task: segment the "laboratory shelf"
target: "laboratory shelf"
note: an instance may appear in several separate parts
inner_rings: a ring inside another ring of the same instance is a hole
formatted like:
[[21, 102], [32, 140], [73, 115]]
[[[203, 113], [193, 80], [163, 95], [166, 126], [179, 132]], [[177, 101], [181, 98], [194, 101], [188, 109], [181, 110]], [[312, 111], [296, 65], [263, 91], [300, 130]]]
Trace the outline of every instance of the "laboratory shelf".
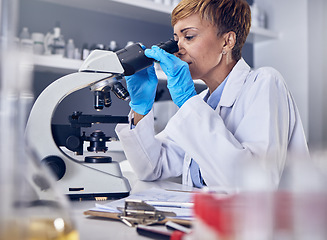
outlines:
[[171, 13], [174, 7], [175, 6], [169, 5], [171, 6], [158, 3], [153, 2], [155, 1], [149, 0], [111, 0], [114, 2], [120, 3], [122, 4], [129, 5], [146, 9], [149, 9], [154, 11], [161, 12], [169, 14]]
[[172, 6], [156, 3], [150, 0], [91, 0], [93, 1], [87, 0], [39, 0], [39, 1], [70, 7], [88, 10], [122, 17], [154, 23], [164, 25], [170, 25], [170, 14], [174, 6]]
[[[141, 20], [147, 22], [155, 23], [163, 25], [170, 26], [170, 14], [174, 7], [168, 5], [157, 3], [151, 0], [83, 0], [38, 0], [40, 1], [47, 2], [60, 5], [77, 8], [109, 14], [132, 19]], [[279, 33], [263, 28], [256, 27], [252, 27], [249, 34], [247, 42], [254, 43], [260, 42], [273, 39], [277, 39], [279, 37]]]
[[[39, 71], [49, 72], [63, 74], [68, 74], [73, 73], [78, 71], [83, 62], [82, 60], [70, 59], [62, 57], [50, 55], [35, 55], [33, 56], [34, 64], [34, 70]], [[166, 80], [166, 76], [163, 72], [160, 67], [156, 66], [156, 70], [157, 74], [159, 80]]]
[[[82, 64], [83, 60], [77, 60], [54, 56], [45, 56], [35, 55], [34, 60], [35, 70], [42, 71], [47, 71], [61, 73], [69, 73], [77, 71]], [[279, 37], [279, 33], [262, 28], [253, 27], [250, 29], [250, 33], [246, 42], [254, 44], [270, 40], [277, 40]], [[51, 0], [46, 0], [49, 1]]]
[[[69, 59], [61, 57], [55, 56], [50, 56], [34, 55], [33, 60], [34, 58], [34, 70], [38, 71], [42, 71], [55, 73], [64, 74], [62, 75], [73, 73], [78, 71], [83, 62], [82, 60]], [[162, 70], [159, 65], [155, 65], [156, 74], [159, 80], [165, 81], [167, 78], [165, 74]], [[204, 81], [199, 80], [194, 80], [196, 84], [204, 85]]]
[[[130, 19], [135, 19], [165, 25], [170, 25], [170, 14], [174, 6], [169, 6], [157, 3], [151, 0], [73, 0], [38, 0], [38, 1], [70, 7], [89, 10], [92, 11], [119, 16], [123, 16]], [[82, 60], [76, 60], [51, 56], [35, 56], [34, 59], [35, 70], [40, 71], [47, 71], [61, 73], [65, 74], [69, 73], [76, 72], [82, 64]], [[253, 44], [271, 40], [275, 40], [279, 38], [279, 33], [263, 28], [251, 27], [247, 42]]]
[[270, 40], [275, 40], [279, 38], [279, 33], [265, 28], [255, 27], [251, 27], [249, 35], [246, 41], [249, 43], [257, 43]]
[[66, 74], [75, 72], [79, 69], [83, 62], [84, 61], [80, 60], [70, 59], [58, 56], [52, 55], [46, 56], [48, 55], [34, 55], [33, 59], [34, 61], [34, 69], [37, 71], [41, 71], [59, 73]]

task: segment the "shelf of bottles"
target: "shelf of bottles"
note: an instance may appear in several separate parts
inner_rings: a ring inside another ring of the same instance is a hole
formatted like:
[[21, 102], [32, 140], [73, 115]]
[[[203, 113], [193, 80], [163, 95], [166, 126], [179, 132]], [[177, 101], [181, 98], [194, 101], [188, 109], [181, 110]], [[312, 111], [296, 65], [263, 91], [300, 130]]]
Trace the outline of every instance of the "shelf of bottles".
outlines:
[[[46, 71], [62, 73], [76, 72], [82, 64], [83, 61], [78, 59], [70, 59], [65, 57], [53, 55], [34, 55], [34, 63], [36, 71]], [[256, 27], [258, 28], [252, 28], [249, 36], [248, 37], [247, 42], [252, 43], [257, 43], [270, 40], [278, 39], [279, 36], [277, 32], [273, 32], [266, 29]]]
[[[105, 12], [108, 14], [118, 14], [122, 16], [131, 16], [135, 17], [139, 16], [148, 21], [165, 25], [170, 25], [169, 16], [173, 8], [180, 0], [98, 0], [94, 1], [76, 0], [39, 0], [41, 1], [64, 6], [70, 7], [87, 9], [91, 11]], [[83, 49], [74, 49], [81, 52], [82, 57], [73, 57], [67, 58], [67, 53], [59, 55], [47, 54], [43, 55], [37, 54], [34, 55], [34, 65], [36, 71], [47, 71], [61, 73], [65, 74], [69, 73], [76, 72], [82, 64], [83, 60]], [[252, 17], [257, 16], [255, 19], [252, 19], [252, 26], [249, 35], [247, 39], [247, 43], [255, 44], [272, 40], [277, 40], [279, 37], [279, 33], [265, 28], [265, 23], [262, 23], [265, 14], [256, 5], [251, 5]]]

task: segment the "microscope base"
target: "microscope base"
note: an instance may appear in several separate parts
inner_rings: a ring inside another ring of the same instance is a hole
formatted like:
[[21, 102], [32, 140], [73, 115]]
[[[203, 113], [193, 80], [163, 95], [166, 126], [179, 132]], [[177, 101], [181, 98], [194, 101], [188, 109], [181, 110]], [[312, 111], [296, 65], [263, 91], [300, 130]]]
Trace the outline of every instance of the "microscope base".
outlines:
[[81, 162], [68, 158], [67, 156], [61, 155], [61, 157], [64, 161], [66, 166], [66, 174], [56, 183], [59, 189], [72, 200], [101, 200], [122, 198], [128, 196], [131, 189], [128, 180], [123, 176], [118, 162], [114, 161], [110, 163], [89, 163]]
[[122, 198], [127, 197], [129, 196], [129, 192], [122, 192], [120, 193], [101, 193], [79, 194], [69, 194], [67, 195], [71, 201], [92, 200], [102, 201], [109, 200], [113, 200]]

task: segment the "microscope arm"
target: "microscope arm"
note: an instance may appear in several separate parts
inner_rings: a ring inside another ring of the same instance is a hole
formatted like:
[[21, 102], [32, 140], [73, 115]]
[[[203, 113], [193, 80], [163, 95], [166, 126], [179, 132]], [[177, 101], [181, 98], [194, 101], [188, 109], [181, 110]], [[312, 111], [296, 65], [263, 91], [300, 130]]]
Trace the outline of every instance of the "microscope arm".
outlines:
[[46, 88], [39, 96], [34, 104], [29, 117], [26, 129], [26, 140], [28, 145], [37, 157], [41, 160], [45, 157], [51, 155], [58, 155], [58, 148], [55, 143], [51, 131], [51, 124], [53, 115], [57, 107], [62, 100], [71, 93], [83, 88], [90, 86], [101, 81], [123, 73], [124, 71], [116, 54], [109, 51], [94, 51], [84, 63], [79, 70], [80, 72], [67, 75], [55, 81]]

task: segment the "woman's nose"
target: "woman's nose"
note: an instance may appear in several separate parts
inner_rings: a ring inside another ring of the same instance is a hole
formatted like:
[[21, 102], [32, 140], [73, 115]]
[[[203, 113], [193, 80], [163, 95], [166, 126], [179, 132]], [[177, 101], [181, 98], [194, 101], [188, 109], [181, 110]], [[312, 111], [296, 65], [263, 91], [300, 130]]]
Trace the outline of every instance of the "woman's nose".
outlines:
[[183, 54], [182, 55], [181, 50], [179, 50], [176, 54], [176, 56], [180, 58]]
[[175, 54], [179, 57], [185, 54], [186, 53], [185, 48], [181, 45], [183, 44], [178, 43], [179, 51]]

